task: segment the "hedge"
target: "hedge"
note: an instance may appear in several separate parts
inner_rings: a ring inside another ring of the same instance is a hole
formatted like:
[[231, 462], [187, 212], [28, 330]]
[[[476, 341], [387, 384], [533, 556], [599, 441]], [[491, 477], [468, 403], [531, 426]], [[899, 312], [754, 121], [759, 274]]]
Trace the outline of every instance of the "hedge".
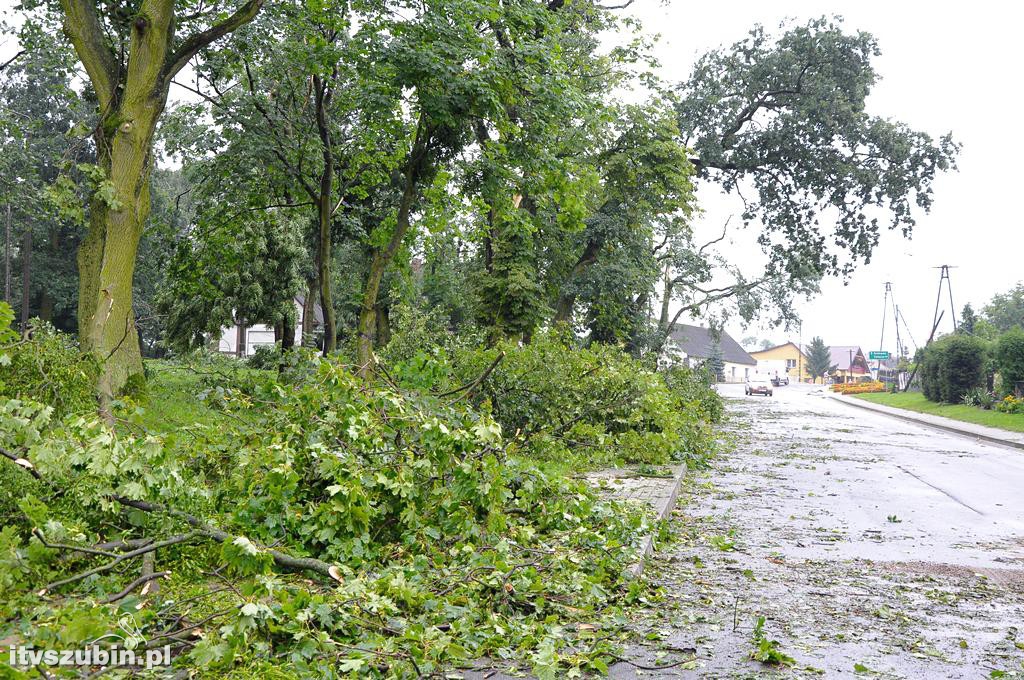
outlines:
[[984, 342], [972, 336], [960, 335], [948, 335], [928, 346], [924, 351], [920, 369], [922, 391], [927, 399], [934, 402], [960, 403], [966, 393], [985, 384], [984, 365], [986, 350]]
[[1002, 335], [996, 343], [995, 354], [996, 366], [1000, 376], [1002, 392], [1005, 396], [1014, 394], [1015, 383], [1024, 381], [1024, 330], [1015, 328]]

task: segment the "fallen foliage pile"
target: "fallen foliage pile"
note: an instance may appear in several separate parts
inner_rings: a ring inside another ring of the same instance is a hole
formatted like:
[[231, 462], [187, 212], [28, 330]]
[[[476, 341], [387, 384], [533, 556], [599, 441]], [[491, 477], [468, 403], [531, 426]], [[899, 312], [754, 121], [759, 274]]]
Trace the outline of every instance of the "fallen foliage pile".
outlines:
[[[284, 376], [252, 371], [236, 384], [225, 376], [201, 395], [216, 417], [159, 434], [147, 426], [151, 415], [129, 400], [119, 405], [115, 430], [87, 412], [56, 419], [51, 407], [26, 398], [0, 400], [1, 511], [7, 519], [0, 533], [0, 637], [37, 648], [74, 649], [104, 635], [126, 631], [139, 650], [171, 645], [177, 667], [228, 677], [375, 675], [400, 678], [433, 674], [485, 658], [521, 663], [543, 678], [604, 669], [613, 658], [622, 607], [647, 597], [647, 587], [623, 576], [641, 536], [651, 529], [640, 512], [607, 500], [537, 457], [525, 433], [508, 433], [495, 418], [494, 391], [483, 396], [483, 379], [449, 388], [454, 378], [430, 379], [437, 367], [428, 361], [367, 382], [339, 361], [311, 359]], [[637, 424], [611, 409], [604, 424], [616, 435]], [[639, 424], [657, 434], [657, 419]], [[494, 378], [501, 358], [490, 360]]]

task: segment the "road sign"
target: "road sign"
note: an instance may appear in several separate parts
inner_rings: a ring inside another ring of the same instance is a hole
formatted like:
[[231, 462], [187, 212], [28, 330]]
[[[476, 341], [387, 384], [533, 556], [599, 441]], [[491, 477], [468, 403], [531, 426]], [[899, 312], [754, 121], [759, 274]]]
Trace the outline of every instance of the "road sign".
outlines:
[[869, 360], [888, 360], [891, 356], [890, 352], [886, 351], [869, 351]]

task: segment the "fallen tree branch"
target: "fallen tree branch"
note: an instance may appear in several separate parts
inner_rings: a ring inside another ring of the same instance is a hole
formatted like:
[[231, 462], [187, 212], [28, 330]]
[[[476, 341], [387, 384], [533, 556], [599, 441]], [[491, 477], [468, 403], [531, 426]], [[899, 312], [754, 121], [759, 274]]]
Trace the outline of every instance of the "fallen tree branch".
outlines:
[[481, 375], [469, 383], [457, 388], [438, 394], [437, 397], [444, 397], [456, 394], [465, 391], [467, 396], [478, 386], [483, 382], [505, 357], [505, 351], [500, 351], [494, 360]]
[[143, 575], [133, 581], [120, 592], [101, 601], [102, 604], [110, 604], [119, 601], [128, 595], [137, 588], [148, 582], [170, 575], [170, 571], [163, 571]]
[[45, 548], [67, 550], [114, 558], [118, 557], [117, 553], [110, 552], [106, 550], [89, 547], [58, 543], [49, 543], [38, 528], [33, 528], [32, 533], [42, 544]]
[[[105, 572], [123, 561], [166, 546], [192, 539], [199, 535], [222, 543], [233, 538], [230, 534], [214, 527], [205, 521], [191, 514], [157, 503], [146, 502], [113, 495], [110, 499], [124, 506], [150, 513], [161, 513], [180, 519], [196, 530], [185, 539], [178, 537], [155, 543], [118, 555], [114, 561], [100, 567], [48, 585], [41, 592], [77, 581], [92, 575]], [[295, 557], [273, 549], [265, 549], [276, 565], [282, 568], [295, 571], [313, 571], [338, 582], [342, 581], [340, 570], [336, 566], [315, 558]], [[0, 453], [36, 478], [49, 484], [27, 460], [18, 457], [0, 448]], [[473, 383], [478, 383], [492, 370], [490, 369]], [[500, 355], [491, 368], [497, 365]]]
[[[113, 495], [112, 500], [128, 507], [151, 513], [163, 513], [182, 520], [197, 530], [200, 534], [222, 543], [231, 539], [232, 535], [222, 530], [213, 527], [203, 520], [195, 516], [176, 509], [167, 507], [160, 504], [135, 500]], [[328, 577], [341, 583], [340, 573], [337, 567], [328, 563], [315, 558], [305, 558], [295, 557], [270, 548], [265, 551], [272, 557], [276, 565], [283, 568], [300, 571], [305, 570], [316, 572]]]
[[182, 534], [124, 553], [117, 555], [115, 559], [110, 562], [47, 585], [41, 592], [42, 595], [55, 588], [82, 580], [90, 576], [106, 572], [114, 568], [119, 564], [125, 561], [152, 551], [191, 540], [197, 536], [196, 531], [188, 534]]
[[27, 459], [18, 456], [4, 449], [0, 448], [0, 454], [9, 459], [38, 480], [44, 481], [41, 475]]

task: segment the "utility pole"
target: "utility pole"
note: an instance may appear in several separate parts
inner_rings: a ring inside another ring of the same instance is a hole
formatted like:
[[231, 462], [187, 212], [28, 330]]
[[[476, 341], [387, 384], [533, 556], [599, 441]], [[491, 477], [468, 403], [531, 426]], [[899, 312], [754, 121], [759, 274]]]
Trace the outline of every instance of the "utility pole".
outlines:
[[802, 319], [798, 321], [798, 375], [797, 377], [798, 383], [802, 383], [802, 357], [803, 353], [802, 342]]
[[4, 300], [9, 306], [12, 302], [11, 254], [11, 207], [9, 202], [6, 207], [5, 247], [4, 260], [4, 274], [5, 278], [4, 293]]
[[[878, 350], [880, 354], [884, 350], [884, 344], [886, 317], [889, 299], [892, 292], [892, 283], [888, 281], [884, 283], [883, 311], [881, 329], [881, 335]], [[879, 379], [881, 375], [881, 366], [882, 360], [880, 357], [877, 361], [876, 371]]]
[[942, 265], [934, 268], [941, 270], [935, 312], [933, 318], [933, 324], [937, 323], [939, 316], [939, 308], [941, 301], [943, 282], [945, 281], [948, 293], [954, 332], [956, 332], [958, 327], [956, 317], [955, 307], [953, 303], [949, 270], [956, 266], [946, 265]]

